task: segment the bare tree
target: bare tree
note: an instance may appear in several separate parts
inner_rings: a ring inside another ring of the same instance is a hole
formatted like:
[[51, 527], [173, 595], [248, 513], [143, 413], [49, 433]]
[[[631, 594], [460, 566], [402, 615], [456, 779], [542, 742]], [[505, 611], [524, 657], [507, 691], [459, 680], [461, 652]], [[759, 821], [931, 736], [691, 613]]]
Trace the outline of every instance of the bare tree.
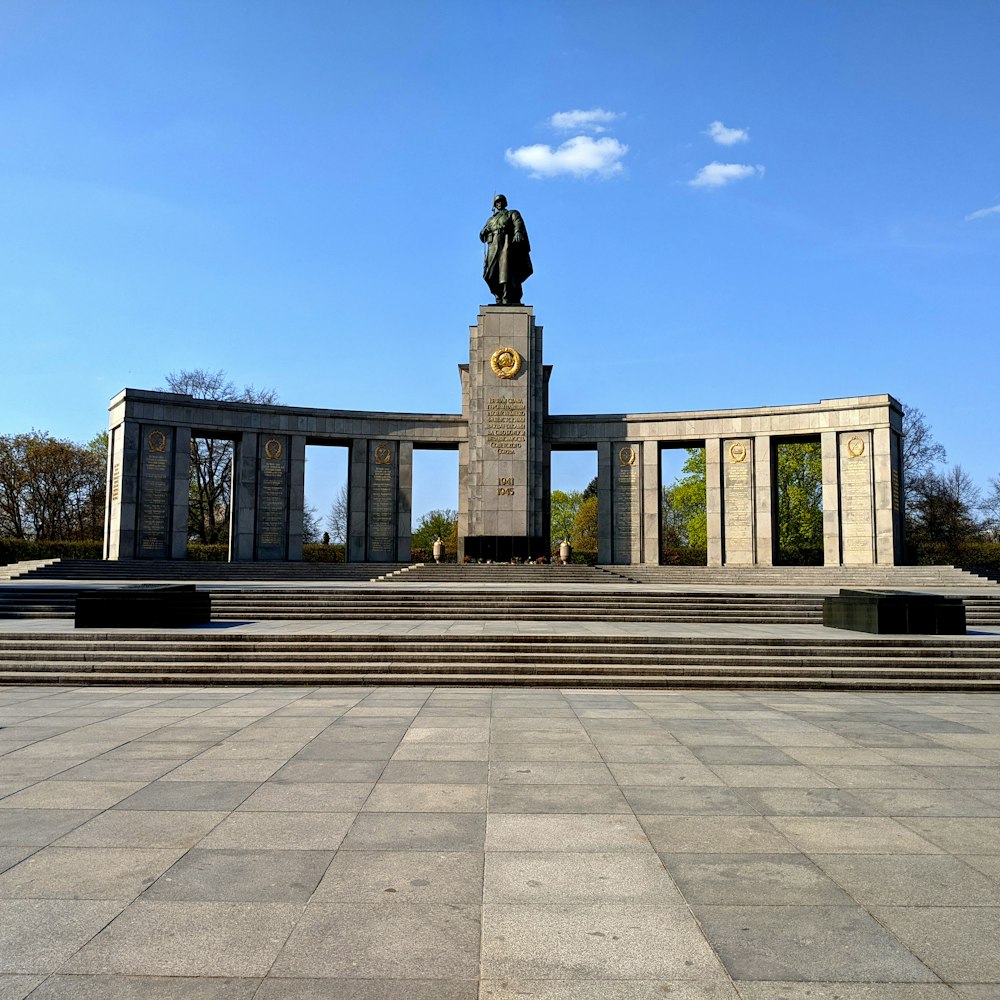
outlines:
[[918, 407], [909, 407], [904, 405], [904, 414], [902, 426], [903, 447], [902, 452], [904, 492], [904, 498], [907, 507], [916, 500], [924, 488], [928, 477], [933, 475], [935, 466], [946, 461], [946, 452], [944, 447], [933, 438], [932, 430], [923, 412]]
[[332, 503], [326, 522], [333, 542], [339, 544], [346, 544], [348, 528], [348, 487], [346, 481], [338, 491]]
[[[192, 472], [189, 496], [189, 537], [205, 544], [221, 544], [228, 538], [231, 504], [233, 442], [229, 440], [192, 436], [191, 445]], [[220, 401], [236, 401], [268, 405], [278, 403], [277, 392], [272, 389], [257, 389], [249, 384], [239, 391], [223, 370], [213, 371], [196, 369], [171, 372], [166, 376], [167, 391], [190, 395], [196, 398]]]

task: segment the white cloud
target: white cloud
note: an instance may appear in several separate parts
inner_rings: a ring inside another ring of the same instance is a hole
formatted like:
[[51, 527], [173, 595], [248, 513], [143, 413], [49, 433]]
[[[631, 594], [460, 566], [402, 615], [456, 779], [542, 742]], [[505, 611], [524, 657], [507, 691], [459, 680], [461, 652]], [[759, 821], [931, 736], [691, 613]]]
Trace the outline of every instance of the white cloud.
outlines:
[[1000, 213], [1000, 204], [991, 207], [975, 211], [966, 216], [965, 217], [965, 221], [971, 221], [983, 218]]
[[570, 139], [555, 149], [548, 145], [539, 144], [506, 150], [505, 157], [508, 163], [530, 171], [532, 176], [538, 178], [568, 174], [578, 177], [597, 176], [606, 178], [622, 171], [621, 160], [628, 151], [628, 146], [610, 137], [597, 139], [581, 135]]
[[581, 131], [597, 133], [604, 132], [605, 126], [621, 117], [621, 114], [605, 110], [601, 108], [595, 108], [590, 110], [577, 110], [558, 112], [551, 116], [549, 123], [554, 129], [561, 131]]
[[717, 120], [712, 122], [704, 133], [719, 145], [730, 146], [740, 143], [749, 141], [749, 129], [729, 128]]
[[751, 165], [731, 163], [722, 163], [715, 161], [701, 168], [695, 178], [688, 182], [690, 186], [712, 188], [721, 187], [733, 182], [753, 176], [764, 176], [765, 168], [761, 165]]

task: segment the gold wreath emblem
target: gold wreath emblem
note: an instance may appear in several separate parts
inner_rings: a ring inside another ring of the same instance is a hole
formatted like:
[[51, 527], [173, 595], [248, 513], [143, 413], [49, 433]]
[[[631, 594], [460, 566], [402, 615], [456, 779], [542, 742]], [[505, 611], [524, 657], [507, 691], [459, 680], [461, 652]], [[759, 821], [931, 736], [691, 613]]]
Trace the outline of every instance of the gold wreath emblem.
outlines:
[[149, 450], [155, 452], [165, 452], [167, 441], [167, 436], [161, 431], [157, 430], [151, 432], [147, 438], [147, 442]]
[[522, 364], [522, 358], [515, 349], [508, 347], [501, 347], [491, 355], [491, 366], [494, 373], [498, 378], [505, 379], [513, 378], [520, 372]]
[[741, 463], [745, 461], [747, 457], [747, 446], [740, 442], [735, 442], [729, 449], [730, 455], [734, 463]]
[[379, 445], [375, 448], [374, 455], [374, 460], [376, 465], [386, 465], [390, 463], [392, 458], [392, 453], [390, 447], [386, 445]]
[[630, 446], [624, 446], [619, 453], [619, 459], [622, 466], [633, 466], [636, 460], [636, 454], [635, 449]]
[[266, 441], [264, 447], [264, 453], [266, 458], [273, 461], [281, 458], [283, 451], [282, 443], [278, 440], [273, 438]]
[[865, 451], [865, 443], [863, 439], [855, 435], [850, 438], [847, 443], [847, 447], [849, 454], [853, 457], [859, 457], [863, 455]]

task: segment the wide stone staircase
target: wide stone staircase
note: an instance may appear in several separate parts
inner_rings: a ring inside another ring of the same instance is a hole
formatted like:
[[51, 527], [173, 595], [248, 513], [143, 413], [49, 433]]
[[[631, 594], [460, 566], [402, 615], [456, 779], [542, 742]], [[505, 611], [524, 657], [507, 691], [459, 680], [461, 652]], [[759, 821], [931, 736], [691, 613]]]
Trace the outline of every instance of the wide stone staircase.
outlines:
[[1000, 690], [1000, 637], [988, 640], [847, 637], [684, 637], [559, 635], [513, 636], [501, 633], [474, 636], [294, 635], [167, 633], [115, 633], [88, 630], [86, 634], [12, 633], [0, 635], [0, 683], [211, 684], [303, 684], [557, 685], [564, 687], [730, 687], [947, 690]]

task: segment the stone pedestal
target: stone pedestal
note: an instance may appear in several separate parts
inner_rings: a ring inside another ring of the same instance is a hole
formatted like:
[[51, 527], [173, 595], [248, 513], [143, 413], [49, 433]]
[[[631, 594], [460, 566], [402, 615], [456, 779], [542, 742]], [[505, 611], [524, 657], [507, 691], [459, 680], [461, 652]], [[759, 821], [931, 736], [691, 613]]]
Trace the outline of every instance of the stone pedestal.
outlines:
[[547, 407], [547, 382], [550, 369], [542, 364], [542, 327], [536, 326], [531, 306], [481, 306], [477, 325], [470, 328], [470, 361], [460, 367], [463, 385], [463, 416], [468, 420], [468, 445], [460, 453], [459, 556], [503, 561], [548, 555], [548, 493], [545, 480], [546, 454], [543, 444], [543, 424]]

